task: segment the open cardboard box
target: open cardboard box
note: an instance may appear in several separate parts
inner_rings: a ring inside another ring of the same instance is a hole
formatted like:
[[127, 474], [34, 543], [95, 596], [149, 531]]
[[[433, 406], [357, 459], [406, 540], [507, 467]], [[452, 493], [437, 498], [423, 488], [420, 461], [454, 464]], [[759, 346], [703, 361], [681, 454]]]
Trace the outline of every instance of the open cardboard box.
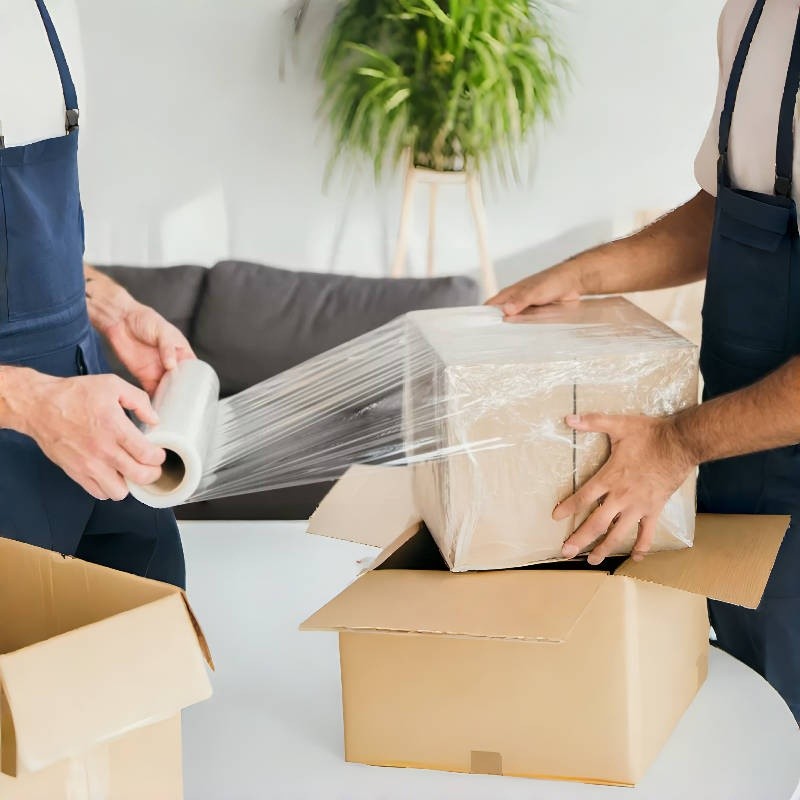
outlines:
[[788, 523], [788, 517], [698, 515], [694, 548], [650, 554], [643, 562], [624, 561], [611, 573], [573, 562], [539, 568], [463, 573], [451, 573], [411, 503], [410, 477], [404, 469], [356, 466], [338, 482], [309, 523], [309, 532], [384, 547], [370, 569], [302, 625], [301, 629], [339, 631], [346, 760], [376, 765], [414, 767], [631, 785], [640, 780], [706, 678], [709, 628], [705, 600], [706, 596], [751, 608], [757, 607]]
[[95, 798], [106, 800], [179, 800], [183, 797], [180, 710], [212, 695], [206, 665], [213, 666], [206, 642], [182, 591], [174, 586], [133, 576], [0, 537], [0, 799], [5, 800], [73, 800]]

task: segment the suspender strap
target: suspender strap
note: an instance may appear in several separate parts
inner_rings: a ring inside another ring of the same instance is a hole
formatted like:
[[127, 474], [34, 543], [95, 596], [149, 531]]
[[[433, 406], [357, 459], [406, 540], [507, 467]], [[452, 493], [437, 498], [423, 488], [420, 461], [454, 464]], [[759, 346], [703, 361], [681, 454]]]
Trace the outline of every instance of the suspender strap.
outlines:
[[794, 153], [794, 140], [793, 123], [798, 91], [800, 87], [800, 14], [797, 21], [787, 76], [782, 99], [779, 122], [776, 152], [776, 165], [775, 194], [788, 198], [792, 192]]
[[78, 106], [77, 95], [74, 83], [59, 39], [51, 18], [43, 0], [35, 0], [47, 33], [53, 55], [57, 65], [61, 82], [65, 102], [66, 112], [65, 127], [68, 133], [78, 128]]
[[721, 178], [728, 179], [728, 172], [727, 161], [730, 133], [734, 108], [740, 83], [748, 53], [764, 8], [766, 0], [757, 0], [752, 11], [733, 63], [726, 91], [724, 103], [720, 118], [719, 135], [719, 160], [718, 165]]

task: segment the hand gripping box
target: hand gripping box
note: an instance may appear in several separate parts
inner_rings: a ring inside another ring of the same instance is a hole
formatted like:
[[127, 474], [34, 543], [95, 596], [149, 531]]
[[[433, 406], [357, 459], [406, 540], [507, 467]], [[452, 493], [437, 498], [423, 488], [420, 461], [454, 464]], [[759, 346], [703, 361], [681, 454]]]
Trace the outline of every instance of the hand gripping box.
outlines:
[[179, 800], [183, 797], [180, 710], [210, 697], [211, 691], [207, 670], [212, 661], [202, 633], [182, 591], [174, 586], [133, 576], [0, 537], [0, 797], [4, 800], [144, 800]]
[[588, 570], [574, 562], [511, 570], [451, 573], [413, 505], [411, 474], [405, 469], [361, 467], [352, 469], [336, 484], [309, 524], [312, 532], [384, 547], [371, 568], [302, 625], [304, 630], [330, 630], [339, 632], [346, 760], [368, 764], [561, 779], [628, 785], [639, 782], [697, 692], [706, 675], [709, 631], [706, 596], [752, 608], [758, 605], [789, 518], [758, 516], [698, 516], [694, 548], [655, 553], [638, 563], [627, 560], [612, 571]]
[[[610, 453], [607, 435], [572, 431], [563, 420], [568, 414], [592, 412], [665, 416], [696, 404], [698, 397], [697, 347], [625, 299], [613, 297], [540, 308], [512, 321], [504, 320], [498, 310], [488, 307], [441, 309], [407, 314], [407, 365], [404, 386], [404, 435], [409, 459], [418, 462], [414, 469], [416, 504], [451, 569], [457, 571], [514, 567], [560, 558], [561, 545], [584, 518], [552, 521], [554, 505], [569, 496], [600, 468]], [[691, 476], [669, 501], [658, 522], [654, 551], [691, 546], [695, 512], [695, 475]], [[630, 553], [637, 531], [631, 530], [619, 553]]]

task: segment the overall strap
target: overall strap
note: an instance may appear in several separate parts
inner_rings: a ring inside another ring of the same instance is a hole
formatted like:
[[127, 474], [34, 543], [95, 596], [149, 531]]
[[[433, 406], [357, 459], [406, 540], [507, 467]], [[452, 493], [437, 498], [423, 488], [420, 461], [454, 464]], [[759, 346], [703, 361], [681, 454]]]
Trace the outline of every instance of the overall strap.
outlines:
[[794, 36], [791, 54], [781, 106], [777, 139], [776, 160], [775, 194], [787, 198], [791, 197], [792, 191], [794, 152], [794, 140], [793, 123], [798, 91], [800, 87], [800, 14], [799, 14]]
[[69, 133], [78, 128], [78, 105], [76, 89], [59, 39], [51, 18], [43, 0], [36, 0], [37, 5], [48, 36], [52, 52], [58, 68], [65, 102], [66, 112], [65, 129]]
[[729, 178], [728, 173], [728, 150], [733, 113], [740, 83], [748, 53], [764, 8], [766, 0], [756, 0], [755, 4], [742, 37], [730, 74], [720, 118], [719, 135], [719, 152], [718, 169], [719, 177], [727, 183]]

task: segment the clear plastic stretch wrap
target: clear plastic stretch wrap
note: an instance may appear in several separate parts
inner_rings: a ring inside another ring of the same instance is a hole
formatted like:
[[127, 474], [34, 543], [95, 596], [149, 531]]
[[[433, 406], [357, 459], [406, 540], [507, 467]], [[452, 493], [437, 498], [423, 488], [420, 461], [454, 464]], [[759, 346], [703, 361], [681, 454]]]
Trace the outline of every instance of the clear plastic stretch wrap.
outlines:
[[[583, 412], [669, 414], [697, 403], [698, 372], [696, 347], [623, 298], [603, 298], [541, 308], [509, 322], [495, 308], [475, 307], [413, 312], [221, 402], [215, 373], [203, 362], [184, 362], [163, 381], [153, 401], [161, 423], [145, 433], [169, 452], [161, 480], [150, 486], [130, 486], [133, 494], [151, 505], [162, 506], [339, 478], [352, 464], [383, 464], [410, 469], [417, 506], [452, 570], [514, 567], [559, 558], [561, 545], [582, 519], [553, 522], [552, 509], [599, 469], [610, 451], [606, 435], [573, 432], [564, 422], [565, 415]], [[668, 502], [657, 527], [655, 549], [683, 548], [692, 544], [695, 508], [694, 475]], [[626, 547], [629, 551], [636, 533], [632, 530]]]

